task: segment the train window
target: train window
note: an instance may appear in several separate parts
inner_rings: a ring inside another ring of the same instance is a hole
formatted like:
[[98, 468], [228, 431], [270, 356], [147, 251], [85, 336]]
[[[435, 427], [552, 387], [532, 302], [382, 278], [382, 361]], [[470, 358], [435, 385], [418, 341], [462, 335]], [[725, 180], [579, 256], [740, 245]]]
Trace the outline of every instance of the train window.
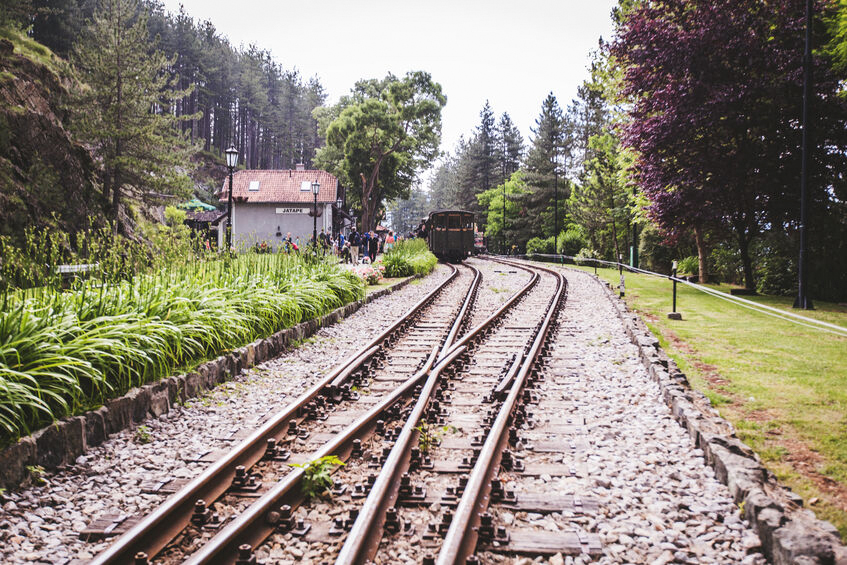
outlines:
[[461, 227], [460, 220], [460, 216], [458, 215], [451, 215], [453, 214], [449, 215], [449, 219], [448, 228], [451, 229], [457, 229]]

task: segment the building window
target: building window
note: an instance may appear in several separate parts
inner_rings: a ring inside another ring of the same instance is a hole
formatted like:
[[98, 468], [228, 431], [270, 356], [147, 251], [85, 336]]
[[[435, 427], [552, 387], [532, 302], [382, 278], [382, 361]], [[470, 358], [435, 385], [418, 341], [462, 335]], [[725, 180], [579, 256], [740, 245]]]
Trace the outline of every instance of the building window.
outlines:
[[250, 181], [248, 190], [251, 191], [259, 191], [260, 185], [260, 181]]
[[307, 181], [302, 181], [301, 184], [300, 191], [303, 192], [311, 192], [311, 181], [305, 180]]

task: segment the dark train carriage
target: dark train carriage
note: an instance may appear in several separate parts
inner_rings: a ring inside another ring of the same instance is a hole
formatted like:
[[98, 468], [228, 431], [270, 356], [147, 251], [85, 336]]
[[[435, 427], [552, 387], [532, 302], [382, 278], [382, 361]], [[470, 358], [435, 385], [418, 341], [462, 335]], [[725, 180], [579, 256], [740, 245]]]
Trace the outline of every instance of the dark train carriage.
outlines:
[[440, 259], [448, 261], [460, 261], [469, 256], [474, 251], [474, 218], [473, 213], [461, 210], [439, 210], [431, 213], [426, 221], [427, 238], [429, 249]]

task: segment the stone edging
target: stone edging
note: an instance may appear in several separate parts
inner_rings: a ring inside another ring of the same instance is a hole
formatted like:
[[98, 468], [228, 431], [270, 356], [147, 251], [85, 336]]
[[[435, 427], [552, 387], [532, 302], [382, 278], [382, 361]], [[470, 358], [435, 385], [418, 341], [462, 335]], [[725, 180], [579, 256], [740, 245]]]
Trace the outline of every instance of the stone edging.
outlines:
[[351, 315], [365, 305], [385, 295], [400, 289], [422, 276], [414, 275], [391, 286], [366, 295], [363, 299], [345, 305], [319, 318], [306, 321], [244, 346], [198, 366], [192, 372], [170, 377], [132, 389], [124, 396], [107, 401], [104, 406], [79, 416], [65, 418], [22, 439], [0, 452], [0, 488], [15, 488], [29, 475], [28, 466], [40, 466], [46, 469], [54, 469], [71, 463], [90, 448], [102, 444], [109, 436], [143, 422], [149, 417], [157, 417], [170, 411], [173, 404], [195, 397], [238, 375], [241, 371], [282, 354], [290, 344], [313, 335], [320, 328], [332, 325]]
[[692, 390], [685, 375], [661, 348], [658, 341], [639, 316], [631, 311], [610, 285], [593, 274], [579, 271], [595, 279], [601, 284], [623, 324], [627, 335], [638, 348], [640, 360], [653, 380], [659, 384], [663, 399], [680, 425], [687, 430], [695, 445], [703, 451], [706, 461], [714, 470], [717, 478], [728, 487], [732, 497], [760, 538], [764, 555], [775, 565], [847, 565], [847, 548], [841, 543], [839, 533], [831, 523], [817, 519], [812, 511], [804, 508], [802, 498], [777, 482], [775, 476], [763, 466], [757, 455], [745, 444], [736, 437], [732, 425], [722, 418], [703, 394]]

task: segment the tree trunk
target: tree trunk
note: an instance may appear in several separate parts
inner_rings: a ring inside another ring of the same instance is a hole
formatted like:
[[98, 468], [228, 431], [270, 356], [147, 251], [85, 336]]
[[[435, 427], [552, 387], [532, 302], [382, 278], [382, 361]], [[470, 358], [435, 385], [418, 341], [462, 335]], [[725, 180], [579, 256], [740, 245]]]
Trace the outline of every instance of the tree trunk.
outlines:
[[741, 256], [743, 268], [745, 284], [745, 288], [749, 290], [753, 290], [756, 288], [753, 271], [751, 258], [749, 252], [750, 238], [741, 230], [738, 235], [739, 249]]
[[707, 253], [702, 228], [699, 224], [695, 224], [694, 229], [695, 239], [698, 255], [698, 280], [700, 284], [705, 284], [707, 281], [706, 264], [706, 257]]

